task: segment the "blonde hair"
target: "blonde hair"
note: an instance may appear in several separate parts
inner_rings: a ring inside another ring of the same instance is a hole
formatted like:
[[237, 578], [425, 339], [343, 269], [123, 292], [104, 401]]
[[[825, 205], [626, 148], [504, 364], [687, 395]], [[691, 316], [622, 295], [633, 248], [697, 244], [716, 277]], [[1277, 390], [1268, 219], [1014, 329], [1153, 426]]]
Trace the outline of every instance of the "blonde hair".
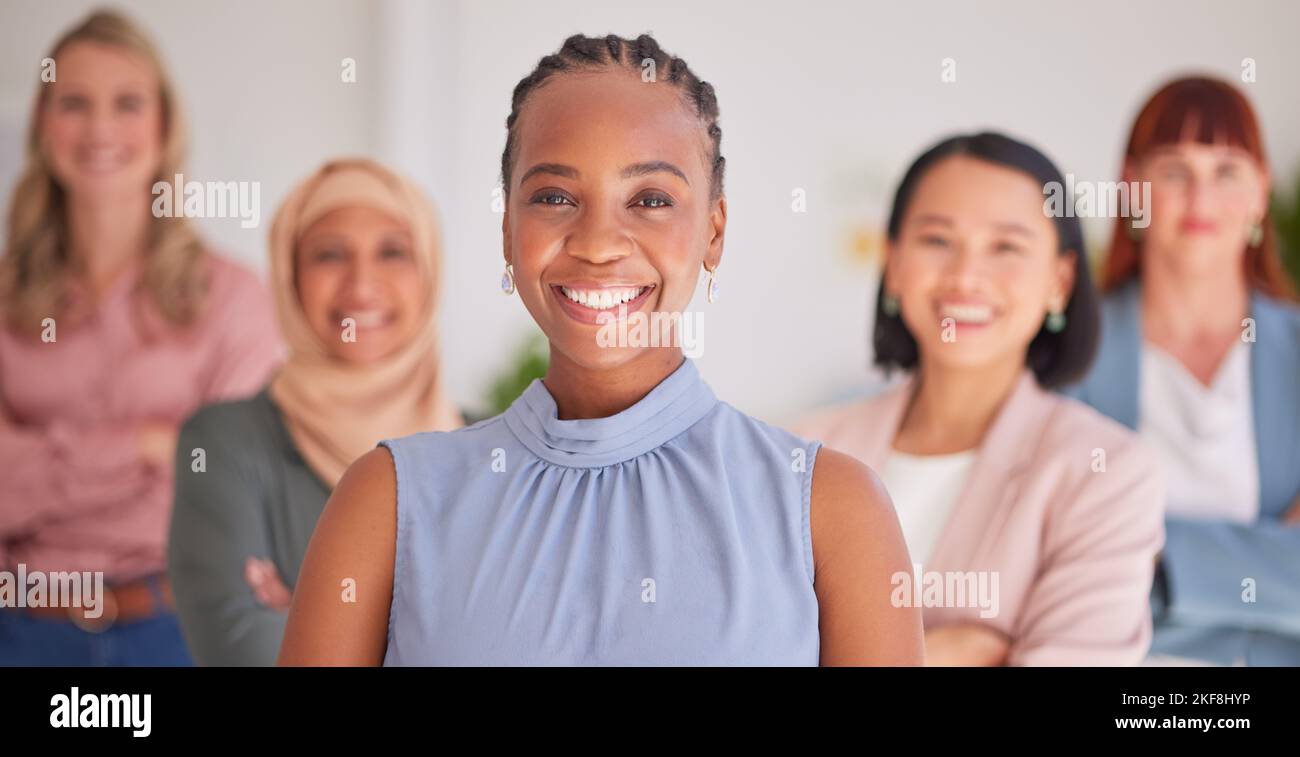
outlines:
[[[75, 321], [80, 314], [69, 312], [71, 283], [85, 274], [83, 261], [73, 260], [68, 245], [65, 191], [55, 179], [40, 146], [42, 113], [47, 99], [47, 86], [41, 83], [38, 87], [28, 131], [25, 167], [14, 189], [9, 211], [5, 254], [0, 259], [0, 306], [11, 329], [34, 334], [42, 318], [57, 315], [70, 316]], [[193, 228], [181, 217], [154, 217], [151, 222], [139, 289], [150, 296], [166, 323], [183, 327], [194, 322], [207, 289], [204, 248]], [[185, 129], [177, 97], [154, 45], [139, 27], [121, 13], [98, 9], [62, 36], [47, 57], [57, 60], [61, 52], [74, 43], [91, 42], [119, 48], [140, 56], [149, 63], [158, 78], [163, 137], [162, 155], [154, 180], [169, 181], [178, 170], [186, 148]]]

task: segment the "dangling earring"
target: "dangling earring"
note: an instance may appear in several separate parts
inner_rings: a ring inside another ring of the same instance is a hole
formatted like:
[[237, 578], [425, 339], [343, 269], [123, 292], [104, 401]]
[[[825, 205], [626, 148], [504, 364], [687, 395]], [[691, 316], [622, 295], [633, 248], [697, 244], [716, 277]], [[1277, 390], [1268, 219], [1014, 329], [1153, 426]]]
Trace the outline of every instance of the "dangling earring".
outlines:
[[901, 304], [897, 296], [891, 293], [887, 292], [883, 294], [881, 305], [881, 309], [888, 317], [896, 317], [899, 313], [901, 308]]
[[1248, 236], [1248, 247], [1254, 248], [1259, 247], [1262, 243], [1264, 235], [1264, 228], [1261, 220], [1253, 224], [1250, 229]]
[[1055, 334], [1062, 332], [1066, 325], [1066, 317], [1063, 311], [1059, 309], [1051, 309], [1046, 316], [1044, 327], [1048, 331]]
[[713, 303], [717, 299], [719, 292], [719, 286], [717, 281], [716, 268], [709, 268], [706, 264], [705, 269], [709, 275], [706, 287], [706, 295], [708, 303]]
[[516, 289], [512, 264], [507, 264], [501, 280], [501, 289], [504, 294], [508, 296], [514, 293]]

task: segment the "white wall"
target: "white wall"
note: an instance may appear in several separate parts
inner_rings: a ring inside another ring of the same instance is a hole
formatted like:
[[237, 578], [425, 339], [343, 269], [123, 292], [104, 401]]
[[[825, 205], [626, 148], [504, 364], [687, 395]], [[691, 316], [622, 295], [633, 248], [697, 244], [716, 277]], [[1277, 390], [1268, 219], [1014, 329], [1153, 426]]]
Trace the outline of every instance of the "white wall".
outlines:
[[[291, 182], [328, 155], [370, 153], [419, 179], [440, 206], [448, 252], [443, 288], [446, 371], [457, 400], [473, 406], [518, 339], [533, 328], [519, 300], [500, 296], [500, 217], [490, 208], [512, 86], [570, 33], [650, 32], [718, 88], [728, 168], [729, 230], [718, 304], [695, 303], [707, 312], [703, 371], [720, 395], [745, 411], [780, 422], [815, 404], [862, 388], [867, 383], [867, 315], [874, 286], [872, 264], [852, 250], [855, 231], [879, 225], [896, 178], [921, 148], [951, 131], [994, 127], [1031, 140], [1081, 179], [1114, 179], [1127, 129], [1141, 101], [1165, 78], [1195, 69], [1238, 80], [1243, 57], [1258, 61], [1258, 82], [1242, 85], [1261, 113], [1274, 171], [1289, 180], [1300, 168], [1300, 99], [1295, 96], [1300, 64], [1300, 4], [1288, 2], [1217, 3], [1174, 0], [1061, 4], [1020, 0], [926, 3], [601, 2], [561, 0], [539, 3], [493, 1], [285, 2], [190, 3], [139, 0], [122, 4], [155, 33], [184, 93], [195, 123], [192, 174], [262, 181], [263, 229], [241, 232], [236, 220], [204, 223], [213, 241], [230, 253], [262, 269], [269, 215]], [[0, 5], [0, 194], [11, 184], [38, 63], [55, 35], [91, 3], [64, 1]], [[358, 59], [358, 83], [339, 82], [339, 59]], [[957, 60], [957, 83], [940, 83], [940, 60]], [[807, 191], [808, 213], [790, 212], [791, 190]], [[1107, 231], [1104, 223], [1087, 226], [1095, 245]]]
[[[190, 125], [190, 159], [185, 167], [187, 180], [261, 181], [262, 227], [244, 230], [237, 219], [202, 219], [199, 225], [218, 250], [265, 270], [265, 240], [274, 206], [295, 180], [329, 154], [370, 153], [376, 140], [375, 124], [381, 121], [374, 88], [353, 87], [339, 81], [340, 59], [349, 56], [364, 62], [373, 55], [372, 14], [362, 2], [296, 0], [213, 2], [136, 0], [119, 4], [152, 34], [178, 87]], [[48, 2], [6, 2], [0, 13], [0, 134], [15, 135], [0, 144], [0, 195], [6, 203], [22, 158], [21, 147], [41, 62], [56, 38], [98, 3], [79, 0]]]

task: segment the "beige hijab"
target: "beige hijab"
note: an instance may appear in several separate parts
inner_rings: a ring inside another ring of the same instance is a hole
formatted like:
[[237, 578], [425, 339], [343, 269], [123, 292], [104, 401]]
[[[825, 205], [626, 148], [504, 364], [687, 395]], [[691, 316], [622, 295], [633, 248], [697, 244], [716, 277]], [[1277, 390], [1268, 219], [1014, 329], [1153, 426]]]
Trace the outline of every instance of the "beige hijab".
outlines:
[[[333, 488], [348, 465], [383, 439], [429, 430], [451, 430], [463, 425], [462, 417], [443, 392], [436, 341], [436, 279], [440, 266], [440, 249], [432, 208], [413, 184], [374, 162], [362, 159], [346, 159], [329, 162], [292, 191], [277, 213], [270, 232], [271, 282], [280, 326], [290, 354], [270, 385], [270, 392], [297, 447], [308, 465]], [[351, 364], [332, 357], [311, 328], [302, 310], [295, 283], [295, 252], [301, 236], [311, 224], [334, 209], [356, 206], [374, 208], [406, 222], [412, 237], [417, 265], [426, 296], [413, 333], [399, 351], [371, 364]]]

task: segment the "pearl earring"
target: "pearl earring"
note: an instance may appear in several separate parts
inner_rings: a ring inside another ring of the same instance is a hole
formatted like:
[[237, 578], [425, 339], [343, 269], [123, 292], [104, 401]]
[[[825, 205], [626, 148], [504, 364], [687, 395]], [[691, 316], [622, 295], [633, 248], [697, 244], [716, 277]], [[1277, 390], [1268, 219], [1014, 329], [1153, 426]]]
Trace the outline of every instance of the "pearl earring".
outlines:
[[514, 293], [516, 289], [512, 264], [507, 264], [501, 280], [501, 289], [504, 294], [508, 296]]
[[706, 291], [707, 301], [712, 304], [717, 299], [719, 292], [719, 287], [716, 275], [716, 266], [713, 268], [704, 267], [709, 275]]

